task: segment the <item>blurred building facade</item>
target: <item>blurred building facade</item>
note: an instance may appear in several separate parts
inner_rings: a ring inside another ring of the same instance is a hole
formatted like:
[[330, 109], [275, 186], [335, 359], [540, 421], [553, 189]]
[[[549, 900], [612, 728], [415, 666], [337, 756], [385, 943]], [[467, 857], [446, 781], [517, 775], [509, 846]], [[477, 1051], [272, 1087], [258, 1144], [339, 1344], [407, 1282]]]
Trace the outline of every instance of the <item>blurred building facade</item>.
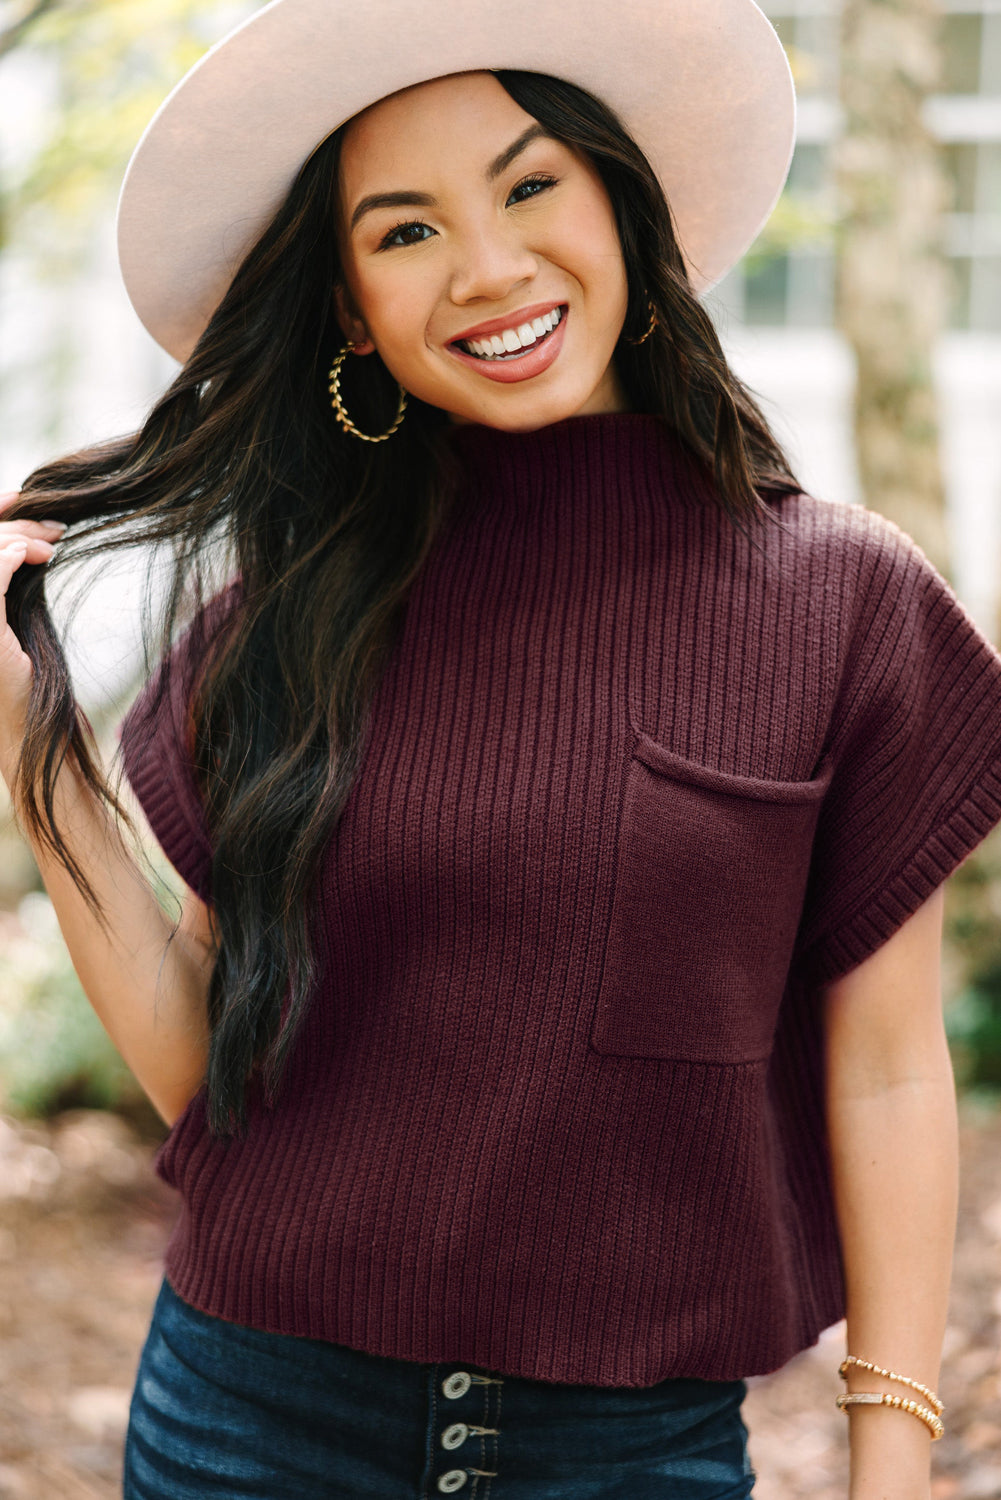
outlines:
[[[936, 367], [957, 591], [983, 628], [997, 639], [1001, 598], [1001, 0], [943, 0], [942, 91], [928, 102], [927, 123], [942, 147], [953, 196], [944, 234], [952, 288], [948, 332], [941, 342]], [[843, 339], [834, 330], [834, 239], [821, 230], [760, 266], [745, 260], [716, 287], [710, 297], [718, 326], [738, 370], [766, 400], [766, 410], [788, 442], [805, 486], [829, 498], [858, 500], [851, 441], [852, 359]], [[838, 76], [840, 0], [764, 0], [762, 5], [789, 51], [797, 81], [799, 128], [787, 189], [821, 225], [835, 213], [832, 146], [839, 133]]]
[[[945, 240], [954, 277], [950, 323], [954, 330], [1001, 335], [1001, 0], [944, 0], [942, 92], [929, 103], [928, 124], [943, 148], [954, 194]], [[814, 198], [822, 208], [831, 201], [830, 147], [839, 129], [837, 90], [839, 0], [765, 0], [764, 7], [792, 58], [797, 77], [798, 113], [797, 144], [787, 186], [804, 199]], [[731, 312], [748, 324], [788, 327], [829, 326], [833, 320], [834, 266], [832, 245], [809, 243], [771, 261], [767, 267], [750, 274], [741, 266], [718, 289]]]

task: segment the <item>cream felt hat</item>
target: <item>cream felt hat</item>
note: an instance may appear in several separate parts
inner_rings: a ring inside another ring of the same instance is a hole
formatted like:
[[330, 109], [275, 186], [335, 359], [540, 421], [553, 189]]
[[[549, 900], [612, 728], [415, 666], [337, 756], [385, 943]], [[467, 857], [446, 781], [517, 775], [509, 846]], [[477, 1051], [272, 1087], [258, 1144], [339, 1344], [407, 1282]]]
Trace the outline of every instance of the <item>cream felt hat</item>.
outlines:
[[672, 210], [693, 286], [701, 294], [743, 255], [771, 213], [787, 175], [795, 137], [795, 95], [787, 60], [773, 27], [753, 0], [273, 0], [207, 52], [172, 91], [151, 121], [134, 152], [123, 183], [118, 214], [119, 257], [126, 287], [139, 317], [156, 340], [180, 361], [189, 356], [242, 260], [281, 203], [303, 162], [324, 138], [355, 114], [391, 93], [432, 78], [467, 71], [510, 69], [553, 74], [596, 94], [617, 113], [659, 176]]

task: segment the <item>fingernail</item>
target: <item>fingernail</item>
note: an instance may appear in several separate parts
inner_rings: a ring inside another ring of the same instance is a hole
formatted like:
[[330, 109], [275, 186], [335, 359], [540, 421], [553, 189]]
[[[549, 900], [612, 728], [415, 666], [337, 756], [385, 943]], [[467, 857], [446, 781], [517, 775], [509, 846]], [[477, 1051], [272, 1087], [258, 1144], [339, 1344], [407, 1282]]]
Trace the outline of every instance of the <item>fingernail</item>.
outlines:
[[47, 519], [40, 522], [39, 524], [52, 528], [58, 528], [61, 532], [65, 532], [68, 524], [57, 520]]

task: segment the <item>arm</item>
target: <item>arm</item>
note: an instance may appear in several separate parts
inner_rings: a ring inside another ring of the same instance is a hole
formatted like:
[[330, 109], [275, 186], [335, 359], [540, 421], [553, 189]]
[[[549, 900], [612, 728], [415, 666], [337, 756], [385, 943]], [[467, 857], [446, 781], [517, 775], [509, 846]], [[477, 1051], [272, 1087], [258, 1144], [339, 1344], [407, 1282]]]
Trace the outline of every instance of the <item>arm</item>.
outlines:
[[[164, 1120], [171, 1125], [200, 1086], [208, 1060], [207, 996], [213, 951], [208, 912], [193, 894], [186, 901], [180, 927], [176, 933], [121, 835], [115, 819], [80, 780], [69, 759], [58, 775], [55, 791], [55, 818], [80, 867], [86, 872], [107, 920], [104, 926], [96, 920], [67, 871], [50, 853], [34, 844], [33, 851], [83, 988], [111, 1039]], [[24, 562], [43, 563], [52, 552], [42, 523], [0, 522], [0, 773], [10, 787], [19, 756], [31, 679], [31, 664], [6, 621], [4, 599], [12, 575]]]
[[[945, 1326], [957, 1208], [957, 1131], [954, 1083], [943, 1025], [939, 974], [944, 893], [941, 886], [893, 936], [856, 969], [826, 987], [824, 998], [827, 1057], [827, 1113], [835, 1197], [847, 1289], [847, 1351], [937, 1389]], [[886, 1407], [850, 1408], [851, 1500], [929, 1500], [931, 1433], [915, 1416]], [[849, 1370], [848, 1390], [886, 1391], [917, 1400], [915, 1392], [860, 1370]]]
[[171, 1126], [200, 1086], [208, 1060], [207, 992], [214, 952], [207, 909], [194, 893], [187, 892], [176, 932], [121, 835], [114, 817], [77, 783], [68, 763], [58, 776], [56, 814], [65, 837], [99, 897], [106, 919], [106, 928], [96, 921], [64, 867], [48, 852], [33, 845], [33, 851], [81, 985], [109, 1037], [164, 1121]]

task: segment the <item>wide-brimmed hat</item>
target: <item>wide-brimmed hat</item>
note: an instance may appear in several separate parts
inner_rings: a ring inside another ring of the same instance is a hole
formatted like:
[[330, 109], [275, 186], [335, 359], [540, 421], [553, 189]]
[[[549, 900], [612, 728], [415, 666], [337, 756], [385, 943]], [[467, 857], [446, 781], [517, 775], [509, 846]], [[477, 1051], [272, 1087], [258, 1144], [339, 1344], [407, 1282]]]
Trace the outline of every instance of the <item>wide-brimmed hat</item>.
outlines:
[[389, 94], [432, 78], [469, 71], [512, 69], [552, 74], [592, 92], [615, 111], [656, 170], [670, 204], [692, 285], [701, 294], [718, 281], [751, 245], [777, 201], [788, 171], [795, 137], [795, 95], [786, 56], [771, 24], [753, 0], [273, 0], [212, 48], [181, 80], [152, 119], [134, 152], [123, 183], [118, 216], [119, 257], [126, 287], [139, 317], [160, 345], [182, 362], [192, 352], [243, 258], [280, 205], [302, 164], [322, 140], [348, 119]]

